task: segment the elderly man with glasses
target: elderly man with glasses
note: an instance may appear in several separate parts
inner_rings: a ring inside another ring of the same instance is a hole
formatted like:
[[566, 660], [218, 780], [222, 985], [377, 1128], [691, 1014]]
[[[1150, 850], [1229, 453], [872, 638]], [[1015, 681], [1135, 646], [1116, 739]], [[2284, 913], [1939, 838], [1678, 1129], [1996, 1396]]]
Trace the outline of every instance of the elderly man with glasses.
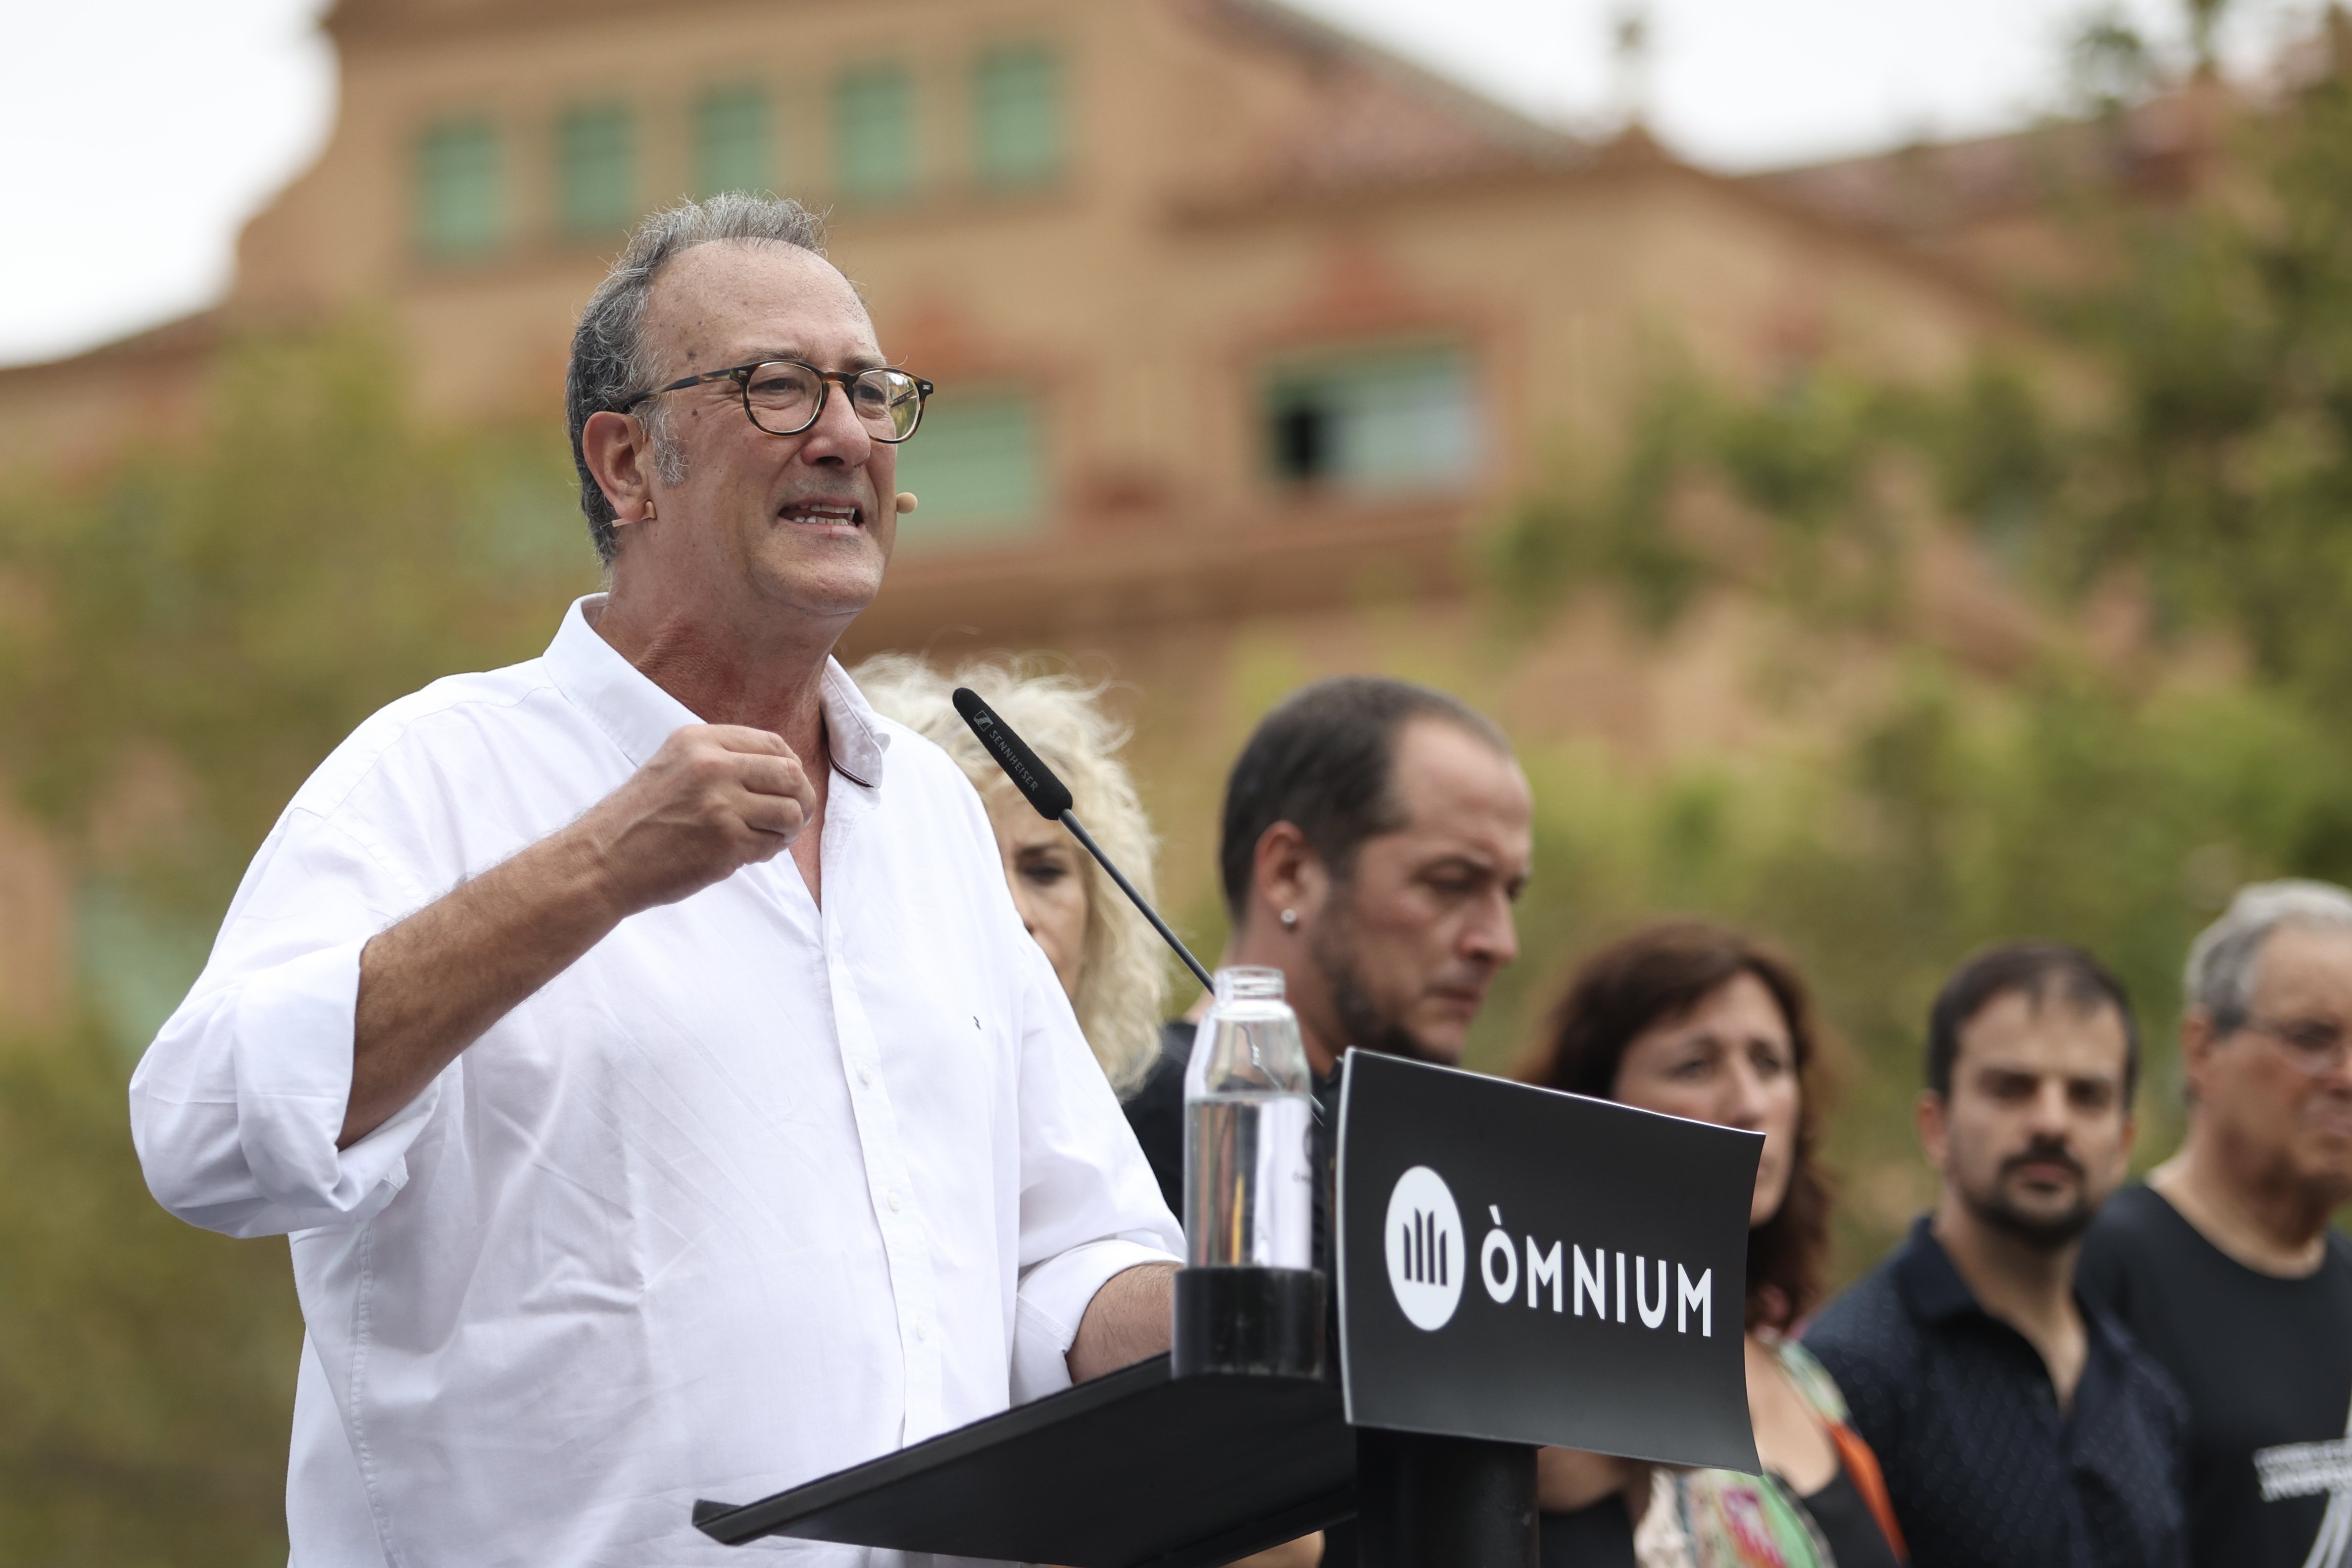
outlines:
[[2328, 1224], [2352, 1190], [2352, 894], [2321, 882], [2283, 881], [2248, 887], [2191, 948], [2180, 1048], [2190, 1107], [2184, 1146], [2140, 1186], [2113, 1199], [2088, 1234], [2078, 1270], [2079, 1289], [2121, 1320], [2186, 1394], [2189, 1406], [2188, 1500], [2191, 1563], [2199, 1568], [2343, 1568], [2352, 1565], [2352, 1246]]
[[[572, 605], [543, 658], [505, 670], [446, 679], [373, 715], [303, 785], [255, 858], [203, 976], [149, 1050], [131, 1084], [133, 1131], [152, 1189], [177, 1215], [237, 1237], [288, 1234], [306, 1324], [288, 1498], [292, 1568], [408, 1563], [557, 1565], [731, 1561], [689, 1526], [695, 1497], [748, 1498], [807, 1479], [1165, 1349], [1176, 1227], [1045, 957], [1013, 912], [982, 803], [944, 752], [872, 712], [830, 653], [879, 586], [902, 510], [893, 454], [917, 430], [929, 384], [887, 364], [855, 289], [821, 255], [818, 224], [794, 204], [721, 196], [650, 218], [583, 310], [566, 398], [582, 498], [610, 587]], [[848, 1547], [776, 1546], [796, 1563], [888, 1561]]]

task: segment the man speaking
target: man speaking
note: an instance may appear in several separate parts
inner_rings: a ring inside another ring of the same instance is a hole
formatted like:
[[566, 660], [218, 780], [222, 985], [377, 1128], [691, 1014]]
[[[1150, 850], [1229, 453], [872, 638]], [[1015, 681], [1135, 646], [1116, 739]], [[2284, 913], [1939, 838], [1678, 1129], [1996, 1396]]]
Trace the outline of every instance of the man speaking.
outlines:
[[[611, 588], [572, 605], [543, 658], [499, 672], [446, 679], [373, 716], [304, 784], [254, 859], [204, 973], [133, 1076], [132, 1130], [152, 1190], [179, 1216], [237, 1237], [289, 1233], [306, 1328], [288, 1496], [292, 1568], [396, 1564], [677, 1564], [731, 1559], [688, 1525], [697, 1495], [740, 1500], [803, 1481], [1166, 1348], [1174, 1226], [1046, 961], [1013, 913], [983, 807], [951, 760], [867, 708], [830, 652], [878, 588], [896, 533], [895, 444], [914, 433], [928, 385], [887, 364], [855, 289], [821, 255], [818, 223], [795, 204], [720, 196], [650, 218], [583, 310], [566, 397], [583, 500]], [[845, 1547], [771, 1545], [803, 1562], [896, 1561]]]

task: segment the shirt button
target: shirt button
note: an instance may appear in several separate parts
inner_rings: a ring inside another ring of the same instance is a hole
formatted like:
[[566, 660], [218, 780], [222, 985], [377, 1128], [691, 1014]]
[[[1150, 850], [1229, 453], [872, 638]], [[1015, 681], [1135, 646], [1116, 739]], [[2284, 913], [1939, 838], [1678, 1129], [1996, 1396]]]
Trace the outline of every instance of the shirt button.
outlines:
[[927, 1323], [918, 1322], [915, 1331], [915, 1337], [919, 1343], [929, 1343], [929, 1334]]
[[874, 1074], [871, 1067], [861, 1067], [858, 1070], [858, 1080], [861, 1085], [867, 1086], [872, 1085]]
[[887, 1194], [887, 1203], [889, 1209], [895, 1213], [901, 1210], [903, 1203], [902, 1195], [895, 1190]]

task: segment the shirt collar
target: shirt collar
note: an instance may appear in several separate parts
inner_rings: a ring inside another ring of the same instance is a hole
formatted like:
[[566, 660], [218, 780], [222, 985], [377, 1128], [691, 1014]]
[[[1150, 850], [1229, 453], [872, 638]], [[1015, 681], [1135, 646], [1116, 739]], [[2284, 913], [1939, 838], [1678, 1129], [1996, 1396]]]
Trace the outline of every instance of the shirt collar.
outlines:
[[[604, 595], [593, 594], [573, 602], [541, 661], [556, 685], [611, 738], [634, 765], [642, 766], [677, 728], [705, 721], [632, 665], [588, 623], [588, 612], [602, 605]], [[856, 685], [836, 660], [828, 657], [819, 693], [835, 769], [868, 789], [879, 786], [889, 737]]]
[[889, 737], [856, 683], [835, 659], [828, 656], [821, 692], [834, 768], [862, 786], [879, 788]]
[[1931, 1216], [1922, 1215], [1916, 1220], [1894, 1265], [1897, 1286], [1913, 1318], [1926, 1322], [1939, 1322], [1981, 1310], [1972, 1291], [1931, 1231]]
[[[1942, 1323], [1969, 1313], [1989, 1317], [1932, 1231], [1932, 1215], [1920, 1215], [1893, 1265], [1897, 1287], [1911, 1315], [1921, 1322]], [[2096, 1351], [2113, 1352], [2121, 1350], [2117, 1326], [2077, 1290], [2074, 1299], [2084, 1321], [2091, 1343]]]

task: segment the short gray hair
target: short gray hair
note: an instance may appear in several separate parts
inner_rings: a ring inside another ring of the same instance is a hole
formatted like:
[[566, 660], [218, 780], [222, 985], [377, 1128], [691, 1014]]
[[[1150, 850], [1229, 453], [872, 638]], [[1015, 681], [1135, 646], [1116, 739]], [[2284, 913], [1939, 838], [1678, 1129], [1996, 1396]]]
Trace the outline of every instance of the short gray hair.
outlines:
[[[676, 205], [646, 217], [582, 311], [573, 340], [566, 384], [566, 411], [571, 445], [581, 486], [580, 501], [598, 555], [609, 564], [616, 552], [615, 512], [585, 463], [582, 432], [590, 416], [613, 410], [662, 373], [648, 353], [641, 333], [646, 301], [658, 274], [682, 252], [705, 244], [730, 241], [783, 244], [824, 256], [824, 219], [793, 200], [730, 193]], [[664, 479], [676, 484], [684, 475], [658, 400], [643, 416]]]
[[2189, 952], [2184, 976], [2184, 994], [2189, 1005], [2205, 1010], [2217, 1031], [2225, 1034], [2243, 1026], [2250, 1016], [2261, 949], [2273, 931], [2284, 925], [2352, 932], [2352, 894], [2336, 885], [2310, 879], [2282, 879], [2242, 888], [2224, 914], [2197, 938]]

